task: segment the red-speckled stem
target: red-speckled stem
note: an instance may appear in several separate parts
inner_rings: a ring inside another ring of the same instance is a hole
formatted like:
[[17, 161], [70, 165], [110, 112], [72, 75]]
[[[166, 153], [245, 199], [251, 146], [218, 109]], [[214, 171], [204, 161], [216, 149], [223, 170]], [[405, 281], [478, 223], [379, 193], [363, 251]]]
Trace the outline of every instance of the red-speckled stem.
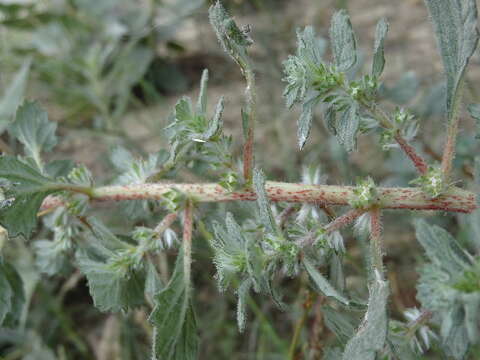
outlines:
[[344, 226], [349, 224], [359, 217], [364, 213], [365, 213], [365, 210], [361, 209], [351, 209], [346, 213], [338, 217], [327, 225], [324, 230], [328, 233], [330, 233], [340, 229]]
[[415, 148], [408, 143], [401, 135], [397, 133], [395, 137], [395, 139], [401, 148], [409, 158], [410, 158], [418, 172], [423, 175], [424, 174], [426, 174], [428, 170], [428, 166], [425, 160], [416, 152]]
[[370, 213], [371, 224], [370, 243], [372, 261], [374, 268], [378, 271], [378, 275], [383, 277], [384, 270], [383, 267], [383, 250], [382, 233], [382, 229], [381, 212], [379, 208], [374, 208]]
[[[179, 191], [199, 202], [218, 202], [243, 200], [248, 201], [256, 200], [256, 194], [252, 191], [248, 190], [229, 192], [219, 185], [214, 183], [196, 184], [162, 184], [149, 184], [118, 186], [108, 186], [92, 189], [91, 199], [99, 201], [113, 201], [147, 199], [156, 200], [161, 200], [164, 194], [174, 189]], [[430, 210], [438, 210], [448, 212], [454, 212], [469, 213], [476, 209], [476, 203], [475, 194], [453, 186], [445, 195], [434, 199], [430, 198], [418, 188], [378, 188], [380, 202], [379, 207], [387, 209]], [[348, 205], [349, 201], [353, 196], [354, 186], [311, 185], [276, 182], [268, 181], [266, 185], [266, 191], [270, 200], [276, 202], [280, 201], [296, 203], [317, 203], [321, 205]], [[58, 198], [47, 197], [42, 206], [42, 210], [55, 205], [60, 206]]]

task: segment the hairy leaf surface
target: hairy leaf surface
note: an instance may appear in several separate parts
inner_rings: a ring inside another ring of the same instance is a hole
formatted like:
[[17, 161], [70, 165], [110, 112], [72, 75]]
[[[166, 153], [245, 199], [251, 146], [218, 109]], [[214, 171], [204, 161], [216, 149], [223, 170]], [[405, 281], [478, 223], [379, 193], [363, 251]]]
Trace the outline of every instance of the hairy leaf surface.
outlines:
[[308, 259], [304, 258], [303, 261], [304, 266], [307, 272], [318, 290], [326, 296], [333, 298], [343, 304], [348, 305], [349, 301], [332, 286], [325, 277], [320, 274], [320, 273], [315, 267]]
[[330, 37], [335, 63], [339, 71], [345, 72], [354, 66], [357, 60], [356, 42], [355, 37], [348, 13], [344, 10], [340, 10], [334, 14], [330, 29]]
[[56, 123], [49, 121], [47, 112], [42, 109], [36, 102], [26, 102], [18, 109], [15, 121], [9, 126], [9, 132], [23, 144], [25, 151], [25, 156], [33, 158], [40, 170], [43, 170], [43, 164], [40, 156], [42, 151], [48, 152], [52, 150], [57, 143], [57, 139], [55, 133], [57, 127]]
[[26, 60], [23, 64], [21, 68], [15, 76], [6, 90], [0, 102], [0, 133], [2, 133], [11, 121], [13, 118], [18, 107], [21, 103], [23, 99], [28, 78], [28, 76], [31, 64], [31, 60]]
[[366, 360], [374, 360], [378, 351], [384, 347], [387, 333], [387, 322], [388, 322], [386, 306], [389, 292], [388, 283], [380, 279], [376, 279], [370, 288], [369, 302], [367, 311], [361, 324], [355, 335], [350, 339], [345, 348], [343, 356], [343, 360], [359, 359]]
[[475, 50], [477, 46], [479, 35], [477, 27], [477, 8], [475, 0], [424, 0], [429, 11], [434, 27], [439, 49], [442, 57], [447, 79], [447, 111], [449, 120], [453, 119], [456, 115], [460, 103], [461, 93], [460, 89], [462, 84], [465, 70], [470, 58]]
[[0, 210], [0, 224], [6, 228], [12, 237], [23, 235], [27, 238], [29, 238], [36, 225], [37, 220], [36, 216], [44, 198], [48, 195], [56, 191], [57, 185], [54, 180], [41, 174], [37, 168], [29, 165], [19, 159], [11, 156], [0, 156], [0, 179], [5, 179], [9, 182], [6, 193], [8, 204], [5, 204]]
[[196, 321], [191, 298], [190, 279], [185, 276], [184, 269], [183, 252], [180, 252], [177, 258], [174, 272], [166, 288], [160, 291], [154, 298], [155, 306], [148, 320], [154, 325], [153, 346], [153, 351], [152, 358], [160, 360], [180, 359], [191, 360], [196, 359], [198, 348], [198, 338], [196, 328]]
[[374, 54], [372, 68], [372, 76], [379, 77], [382, 73], [384, 69], [385, 64], [384, 49], [384, 43], [389, 27], [389, 25], [385, 18], [382, 18], [377, 24], [376, 28], [374, 48]]

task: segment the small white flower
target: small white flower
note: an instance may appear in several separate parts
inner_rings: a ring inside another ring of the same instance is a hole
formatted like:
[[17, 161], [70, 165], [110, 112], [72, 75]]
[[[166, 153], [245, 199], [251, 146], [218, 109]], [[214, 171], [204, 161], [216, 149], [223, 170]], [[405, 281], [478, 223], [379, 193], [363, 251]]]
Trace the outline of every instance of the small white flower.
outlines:
[[351, 96], [355, 98], [358, 95], [360, 88], [356, 86], [355, 86], [353, 87], [352, 87], [350, 91], [351, 95]]
[[357, 219], [354, 226], [354, 229], [357, 235], [365, 235], [370, 233], [371, 231], [371, 217], [369, 212], [366, 212], [358, 218]]
[[166, 249], [171, 248], [176, 241], [177, 243], [178, 238], [176, 233], [171, 228], [167, 228], [164, 232], [162, 236], [162, 240], [160, 244], [161, 246], [161, 248]]
[[343, 238], [339, 231], [336, 231], [328, 235], [328, 239], [330, 246], [338, 252], [345, 252], [346, 248], [345, 250], [344, 242]]

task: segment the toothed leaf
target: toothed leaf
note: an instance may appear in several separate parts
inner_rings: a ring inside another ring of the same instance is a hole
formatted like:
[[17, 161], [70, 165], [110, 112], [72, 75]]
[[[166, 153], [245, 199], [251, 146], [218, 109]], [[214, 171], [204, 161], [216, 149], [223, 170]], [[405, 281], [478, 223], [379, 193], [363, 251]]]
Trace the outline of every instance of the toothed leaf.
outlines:
[[345, 72], [354, 66], [357, 60], [356, 42], [355, 37], [348, 13], [344, 10], [340, 10], [334, 14], [330, 29], [330, 37], [334, 58], [334, 62], [339, 71]]

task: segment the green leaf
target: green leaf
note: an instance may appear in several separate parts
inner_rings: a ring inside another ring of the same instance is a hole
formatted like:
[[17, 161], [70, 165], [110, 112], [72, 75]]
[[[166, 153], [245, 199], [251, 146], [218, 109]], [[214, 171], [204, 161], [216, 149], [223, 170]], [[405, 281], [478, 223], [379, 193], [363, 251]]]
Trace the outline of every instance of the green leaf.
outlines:
[[150, 261], [148, 261], [147, 264], [147, 270], [145, 288], [145, 293], [153, 297], [153, 295], [154, 295], [161, 291], [164, 287], [156, 268], [154, 264]]
[[68, 260], [62, 243], [58, 241], [39, 240], [34, 243], [34, 247], [36, 254], [36, 265], [40, 272], [52, 276], [61, 272]]
[[237, 309], [237, 321], [238, 327], [240, 332], [243, 332], [246, 326], [247, 312], [246, 306], [247, 304], [247, 299], [249, 295], [249, 292], [252, 287], [252, 279], [245, 279], [238, 288], [237, 292], [238, 296]]
[[328, 348], [325, 350], [325, 354], [322, 360], [337, 360], [341, 358], [342, 353], [340, 348]]
[[462, 272], [469, 266], [469, 262], [463, 251], [459, 246], [455, 239], [445, 230], [435, 225], [430, 225], [423, 220], [418, 220], [415, 224], [417, 239], [425, 250], [428, 257], [432, 263], [447, 271], [452, 275], [456, 275], [460, 272]]
[[149, 177], [150, 177], [157, 173], [165, 159], [159, 151], [159, 153], [149, 154], [147, 158], [134, 157], [131, 152], [122, 147], [118, 146], [113, 149], [110, 156], [111, 161], [114, 166], [120, 173], [119, 176], [114, 180], [118, 184], [142, 184], [148, 182]]
[[224, 49], [232, 58], [235, 61], [244, 69], [250, 67], [247, 52], [247, 48], [253, 43], [252, 39], [248, 36], [248, 30], [240, 29], [229, 15], [221, 3], [218, 0], [216, 4], [211, 6], [209, 10], [209, 16], [210, 22], [214, 29], [218, 39]]
[[477, 133], [475, 137], [476, 139], [480, 139], [480, 104], [471, 104], [468, 106], [468, 110], [470, 114], [476, 121], [476, 133]]
[[327, 306], [322, 306], [322, 312], [324, 316], [325, 322], [326, 327], [336, 335], [338, 339], [342, 344], [346, 344], [350, 338], [354, 335], [355, 331], [355, 327], [350, 317], [346, 313], [339, 311]]
[[253, 182], [253, 187], [257, 196], [257, 202], [260, 212], [260, 220], [265, 227], [268, 233], [276, 233], [277, 226], [276, 225], [269, 202], [265, 189], [265, 178], [263, 173], [260, 169], [256, 168], [254, 171]]
[[14, 327], [21, 315], [25, 302], [25, 297], [22, 279], [21, 278], [13, 266], [3, 260], [3, 259], [0, 255], [0, 325], [6, 327]]
[[240, 227], [236, 222], [231, 213], [226, 213], [226, 229], [217, 222], [212, 223], [215, 236], [211, 240], [211, 246], [215, 253], [214, 262], [217, 269], [216, 277], [220, 291], [224, 291], [228, 286], [233, 276], [238, 273], [239, 274], [247, 270], [247, 242], [242, 233]]
[[35, 102], [26, 102], [18, 109], [15, 121], [9, 127], [10, 134], [15, 137], [23, 144], [26, 156], [33, 158], [39, 169], [43, 171], [43, 163], [40, 156], [42, 151], [50, 152], [57, 143], [57, 139], [55, 133], [57, 124], [48, 120], [48, 114]]
[[306, 141], [310, 133], [313, 116], [313, 109], [320, 99], [316, 95], [314, 97], [304, 102], [302, 106], [302, 112], [300, 117], [298, 121], [298, 127], [297, 131], [298, 143], [300, 149], [303, 149]]
[[325, 51], [326, 46], [326, 42], [322, 39], [316, 37], [314, 30], [311, 26], [307, 26], [303, 31], [297, 28], [297, 50], [295, 56], [290, 55], [283, 63], [285, 76], [282, 80], [287, 82], [283, 95], [285, 97], [287, 107], [290, 108], [296, 103], [304, 102], [306, 96], [312, 86], [312, 80], [317, 75], [315, 74], [322, 62], [322, 57]]
[[376, 28], [374, 48], [374, 54], [372, 67], [372, 71], [371, 73], [373, 77], [378, 78], [382, 73], [384, 69], [385, 64], [384, 49], [384, 41], [388, 31], [389, 25], [385, 18], [382, 18], [377, 24]]
[[112, 253], [116, 253], [130, 249], [130, 245], [125, 242], [121, 240], [106, 226], [99, 220], [95, 217], [88, 217], [86, 220], [91, 230], [91, 233], [87, 233], [86, 237], [89, 243], [89, 246], [94, 249], [96, 253], [100, 254], [101, 257], [106, 258], [110, 257]]
[[463, 359], [470, 345], [478, 343], [478, 324], [480, 317], [478, 309], [480, 302], [480, 264], [478, 260], [474, 261], [471, 256], [466, 254], [452, 236], [440, 227], [428, 225], [424, 220], [416, 221], [416, 228], [417, 238], [425, 249], [428, 257], [431, 262], [424, 265], [419, 269], [420, 278], [417, 287], [417, 297], [424, 308], [428, 309], [436, 314], [435, 321], [440, 323], [442, 344], [447, 354], [457, 359]]
[[318, 291], [325, 295], [325, 296], [330, 297], [338, 301], [343, 304], [348, 305], [350, 301], [341, 294], [329, 283], [327, 279], [325, 279], [310, 261], [306, 258], [303, 259], [303, 264], [306, 270]]
[[297, 56], [310, 68], [314, 68], [322, 63], [322, 58], [325, 52], [326, 48], [326, 40], [316, 37], [315, 32], [312, 26], [306, 26], [303, 32], [297, 29]]
[[453, 306], [452, 308], [448, 309], [443, 319], [441, 329], [441, 334], [443, 341], [442, 345], [448, 355], [457, 360], [463, 360], [468, 350], [469, 344], [469, 339], [466, 328], [464, 326], [465, 317], [464, 312], [460, 306]]
[[177, 121], [184, 122], [192, 121], [194, 119], [194, 115], [192, 106], [190, 98], [186, 97], [182, 97], [177, 103], [175, 106], [175, 118]]
[[336, 135], [338, 140], [340, 144], [342, 144], [347, 152], [352, 152], [356, 147], [356, 138], [359, 128], [361, 118], [359, 114], [359, 106], [357, 102], [351, 102], [348, 107], [343, 113], [336, 123]]
[[167, 286], [154, 297], [155, 306], [149, 318], [150, 323], [154, 326], [152, 359], [164, 360], [177, 359], [193, 360], [197, 358], [198, 346], [198, 339], [196, 327], [196, 321], [190, 293], [190, 280], [184, 273], [183, 250], [177, 257], [174, 273]]
[[35, 229], [37, 222], [37, 214], [44, 199], [50, 193], [37, 193], [32, 195], [22, 195], [16, 196], [13, 204], [5, 209], [0, 210], [0, 224], [7, 229], [10, 237], [24, 236], [28, 240]]
[[377, 352], [383, 348], [386, 340], [388, 319], [387, 316], [387, 303], [389, 292], [388, 283], [379, 279], [375, 279], [369, 290], [369, 302], [367, 311], [361, 324], [355, 335], [350, 339], [345, 348], [342, 360], [360, 359], [365, 360], [375, 360]]
[[447, 81], [447, 112], [449, 121], [456, 117], [460, 104], [462, 84], [466, 67], [477, 46], [479, 35], [477, 27], [477, 9], [475, 0], [424, 0], [429, 11], [433, 24], [439, 48], [445, 69]]
[[13, 291], [8, 280], [4, 266], [3, 260], [4, 259], [0, 258], [0, 325], [2, 325], [7, 315], [10, 313], [12, 306]]
[[6, 90], [4, 95], [0, 102], [0, 135], [4, 131], [13, 118], [18, 107], [21, 103], [23, 99], [28, 77], [30, 67], [31, 63], [31, 60], [26, 60], [19, 71], [15, 76], [11, 82], [10, 86]]
[[12, 190], [17, 194], [21, 193], [24, 194], [30, 194], [40, 192], [50, 191], [55, 188], [56, 184], [54, 180], [40, 173], [38, 169], [35, 168], [15, 157], [11, 156], [0, 156], [0, 178], [6, 179], [13, 185]]
[[334, 59], [334, 63], [339, 71], [344, 72], [353, 67], [357, 60], [356, 42], [355, 37], [348, 13], [344, 10], [340, 10], [333, 15], [330, 31], [330, 37]]
[[[116, 267], [112, 261], [108, 262], [99, 261], [92, 258], [84, 251], [79, 251], [76, 257], [79, 269], [87, 277], [89, 289], [95, 305], [100, 311], [105, 312], [109, 311], [116, 312], [129, 309], [144, 304], [144, 294], [145, 278], [143, 272], [133, 269], [128, 268]], [[112, 252], [112, 260], [114, 254]]]
[[209, 73], [207, 69], [204, 69], [202, 73], [200, 85], [200, 90], [196, 107], [196, 111], [198, 114], [202, 114], [206, 117], [207, 109], [207, 88], [209, 76]]
[[334, 135], [338, 134], [337, 133], [336, 129], [337, 113], [335, 106], [329, 105], [326, 109], [323, 116], [325, 125], [328, 130], [329, 131]]
[[222, 117], [224, 109], [224, 97], [222, 96], [217, 104], [214, 115], [212, 119], [209, 123], [208, 127], [204, 133], [202, 134], [202, 138], [205, 142], [209, 140], [220, 132], [222, 131], [223, 126]]
[[37, 223], [37, 213], [45, 197], [58, 189], [58, 185], [50, 178], [43, 175], [35, 168], [14, 157], [8, 156], [0, 156], [0, 179], [6, 179], [9, 183], [6, 193], [8, 201], [13, 202], [0, 211], [0, 224], [7, 229], [11, 237], [22, 235], [27, 238], [29, 238]]
[[54, 179], [61, 177], [65, 177], [75, 168], [75, 164], [76, 163], [71, 160], [54, 160], [44, 165], [44, 170], [46, 174], [50, 177]]

